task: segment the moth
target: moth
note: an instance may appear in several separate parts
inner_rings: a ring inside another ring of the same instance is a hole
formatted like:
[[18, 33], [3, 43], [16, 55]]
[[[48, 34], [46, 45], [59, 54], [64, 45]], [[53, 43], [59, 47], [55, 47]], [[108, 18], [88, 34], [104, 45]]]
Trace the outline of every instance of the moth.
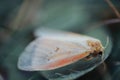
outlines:
[[88, 36], [80, 34], [70, 32], [58, 31], [42, 31], [41, 29], [39, 37], [37, 34], [36, 36], [38, 37], [34, 40], [28, 45], [20, 56], [18, 62], [18, 67], [20, 70], [31, 71], [41, 71], [52, 70], [56, 69], [69, 65], [78, 61], [82, 59], [87, 60], [91, 60], [96, 57], [99, 56], [103, 56], [104, 47], [102, 46], [101, 41], [95, 38]]

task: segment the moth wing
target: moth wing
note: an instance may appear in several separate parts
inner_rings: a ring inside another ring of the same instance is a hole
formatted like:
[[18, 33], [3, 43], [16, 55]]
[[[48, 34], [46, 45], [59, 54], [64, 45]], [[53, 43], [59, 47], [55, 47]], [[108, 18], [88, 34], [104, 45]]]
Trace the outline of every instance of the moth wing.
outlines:
[[100, 42], [98, 39], [88, 36], [81, 34], [79, 34], [71, 32], [64, 31], [52, 29], [46, 28], [41, 27], [43, 28], [39, 28], [34, 31], [34, 35], [38, 38], [40, 37], [44, 37], [53, 38], [57, 40], [67, 41], [74, 42], [82, 44], [82, 46], [88, 47], [88, 44], [87, 46], [86, 41], [91, 40], [92, 41], [96, 41]]
[[[64, 36], [63, 38], [61, 37], [56, 38], [54, 37], [42, 37], [40, 38], [39, 38], [35, 40], [28, 45], [25, 50], [20, 56], [18, 62], [18, 68], [22, 70], [30, 71], [43, 70], [49, 70], [58, 68], [69, 64], [72, 63], [71, 58], [74, 56], [76, 56], [75, 59], [76, 61], [76, 59], [80, 59], [85, 57], [89, 54], [86, 54], [82, 55], [84, 53], [88, 50], [89, 50], [89, 47], [86, 47], [87, 45], [87, 43], [84, 39], [83, 42], [79, 42], [79, 43], [75, 41], [71, 37], [71, 39], [70, 41], [68, 37], [67, 40]], [[83, 45], [83, 43], [86, 44], [86, 46]], [[76, 55], [80, 55], [78, 58]], [[65, 62], [61, 63], [59, 62], [62, 62], [62, 60]], [[65, 60], [66, 58], [67, 60], [67, 61]], [[58, 64], [59, 63], [61, 64]]]

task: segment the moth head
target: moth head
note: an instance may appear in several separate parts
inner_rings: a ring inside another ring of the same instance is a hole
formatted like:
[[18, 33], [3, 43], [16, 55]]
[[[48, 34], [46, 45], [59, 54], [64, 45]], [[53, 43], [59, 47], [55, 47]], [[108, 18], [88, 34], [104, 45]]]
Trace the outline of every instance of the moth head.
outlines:
[[92, 59], [93, 58], [98, 56], [102, 56], [103, 58], [104, 53], [103, 55], [104, 48], [101, 43], [100, 41], [94, 41], [88, 40], [88, 46], [90, 46], [90, 48], [89, 55], [85, 58], [88, 60]]

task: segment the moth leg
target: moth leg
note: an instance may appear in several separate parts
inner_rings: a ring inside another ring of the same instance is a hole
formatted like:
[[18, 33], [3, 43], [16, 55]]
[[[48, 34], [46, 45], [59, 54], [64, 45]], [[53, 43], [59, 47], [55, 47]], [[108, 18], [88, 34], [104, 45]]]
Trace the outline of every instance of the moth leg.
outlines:
[[60, 73], [55, 73], [55, 75], [57, 75], [61, 77], [65, 77], [65, 75]]

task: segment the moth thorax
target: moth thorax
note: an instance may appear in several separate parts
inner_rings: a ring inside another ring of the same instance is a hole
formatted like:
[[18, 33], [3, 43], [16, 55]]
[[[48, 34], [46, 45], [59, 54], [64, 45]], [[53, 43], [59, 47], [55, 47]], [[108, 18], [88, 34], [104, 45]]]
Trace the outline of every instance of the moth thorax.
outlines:
[[88, 46], [90, 46], [90, 50], [89, 55], [85, 58], [88, 59], [92, 59], [93, 57], [102, 56], [103, 54], [103, 50], [104, 50], [102, 45], [100, 41], [94, 41], [88, 40]]

